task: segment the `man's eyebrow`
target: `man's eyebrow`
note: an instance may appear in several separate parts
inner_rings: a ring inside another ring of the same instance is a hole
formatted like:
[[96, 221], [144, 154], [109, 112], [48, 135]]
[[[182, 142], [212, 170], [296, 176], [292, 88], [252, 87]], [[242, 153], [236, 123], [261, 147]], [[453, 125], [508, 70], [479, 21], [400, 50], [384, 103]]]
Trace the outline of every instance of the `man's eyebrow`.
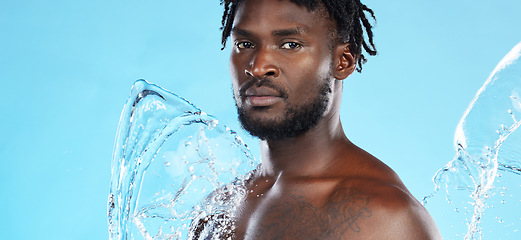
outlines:
[[[306, 29], [302, 27], [297, 27], [293, 28], [283, 29], [273, 31], [271, 35], [276, 36], [282, 37], [294, 35], [300, 35], [306, 32]], [[246, 30], [239, 28], [235, 27], [231, 29], [231, 34], [235, 35], [239, 35], [245, 37], [252, 37], [254, 34]]]
[[231, 34], [234, 35], [239, 35], [245, 37], [250, 37], [254, 35], [250, 32], [246, 30], [234, 27], [233, 29], [232, 27]]
[[277, 30], [273, 31], [272, 34], [274, 36], [279, 36], [281, 37], [295, 35], [300, 35], [305, 32], [306, 32], [305, 28], [299, 27], [294, 27], [296, 28], [292, 28]]

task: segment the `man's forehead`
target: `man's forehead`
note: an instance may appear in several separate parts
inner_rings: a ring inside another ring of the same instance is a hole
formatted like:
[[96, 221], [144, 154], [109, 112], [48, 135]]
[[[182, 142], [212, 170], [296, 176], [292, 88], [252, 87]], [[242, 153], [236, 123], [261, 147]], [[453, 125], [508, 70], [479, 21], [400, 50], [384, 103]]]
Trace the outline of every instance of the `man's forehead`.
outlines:
[[300, 8], [301, 10], [305, 10], [310, 13], [317, 13], [317, 16], [322, 17], [329, 19], [330, 17], [329, 11], [327, 9], [322, 0], [243, 0], [236, 4], [239, 9], [242, 5], [255, 3], [258, 6], [252, 10], [254, 11], [259, 9], [263, 6], [270, 5], [275, 2], [280, 4], [279, 9], [282, 5]]
[[[300, 5], [288, 0], [246, 0], [238, 6], [237, 14], [233, 22], [234, 28], [240, 25], [239, 29], [248, 30], [249, 26], [253, 26], [257, 27], [263, 25], [269, 25], [269, 27], [273, 28], [274, 35], [284, 35], [288, 34], [288, 31], [292, 31], [292, 34], [300, 34], [305, 33], [308, 29], [317, 24], [322, 25], [325, 23], [329, 25], [330, 21], [322, 12], [323, 10], [310, 11], [307, 7]], [[241, 32], [232, 30], [232, 34], [236, 34]], [[273, 26], [274, 22], [275, 22], [277, 26]]]

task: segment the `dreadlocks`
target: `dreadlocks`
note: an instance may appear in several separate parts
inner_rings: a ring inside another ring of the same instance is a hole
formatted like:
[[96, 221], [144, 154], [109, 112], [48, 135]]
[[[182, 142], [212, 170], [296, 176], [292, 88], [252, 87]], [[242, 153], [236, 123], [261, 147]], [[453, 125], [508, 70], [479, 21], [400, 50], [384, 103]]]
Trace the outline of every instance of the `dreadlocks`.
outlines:
[[[330, 18], [336, 22], [336, 29], [339, 39], [344, 43], [348, 42], [352, 51], [358, 58], [357, 72], [362, 72], [362, 65], [367, 61], [362, 52], [362, 47], [368, 54], [373, 56], [377, 54], [376, 48], [373, 42], [373, 37], [372, 26], [366, 16], [365, 12], [368, 12], [375, 21], [376, 19], [372, 10], [358, 0], [289, 0], [298, 5], [307, 7], [309, 11], [313, 11], [322, 4], [329, 14]], [[221, 0], [221, 5], [224, 5], [224, 12], [222, 18], [222, 40], [222, 49], [225, 48], [227, 40], [230, 35], [237, 8], [245, 0]], [[364, 29], [368, 39], [368, 43], [364, 37]]]

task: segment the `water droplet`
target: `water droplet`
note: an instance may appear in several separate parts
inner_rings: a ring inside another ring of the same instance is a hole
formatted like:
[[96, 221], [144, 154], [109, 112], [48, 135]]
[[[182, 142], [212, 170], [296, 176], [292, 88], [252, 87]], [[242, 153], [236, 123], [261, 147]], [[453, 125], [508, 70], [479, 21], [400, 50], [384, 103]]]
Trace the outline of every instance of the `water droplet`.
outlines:
[[213, 120], [208, 123], [208, 128], [209, 130], [213, 130], [217, 125], [219, 123], [218, 120]]

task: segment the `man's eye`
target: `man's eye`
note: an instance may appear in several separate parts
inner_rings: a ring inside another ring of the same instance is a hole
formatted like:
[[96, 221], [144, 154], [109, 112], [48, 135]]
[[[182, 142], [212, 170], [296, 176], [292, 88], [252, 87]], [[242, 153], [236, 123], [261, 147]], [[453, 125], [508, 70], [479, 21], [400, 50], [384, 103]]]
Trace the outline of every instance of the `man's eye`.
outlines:
[[284, 43], [281, 48], [284, 49], [297, 49], [301, 47], [302, 46], [298, 43], [292, 42], [286, 42], [288, 43]]
[[253, 48], [253, 44], [250, 42], [238, 42], [236, 45], [237, 48], [242, 49]]

